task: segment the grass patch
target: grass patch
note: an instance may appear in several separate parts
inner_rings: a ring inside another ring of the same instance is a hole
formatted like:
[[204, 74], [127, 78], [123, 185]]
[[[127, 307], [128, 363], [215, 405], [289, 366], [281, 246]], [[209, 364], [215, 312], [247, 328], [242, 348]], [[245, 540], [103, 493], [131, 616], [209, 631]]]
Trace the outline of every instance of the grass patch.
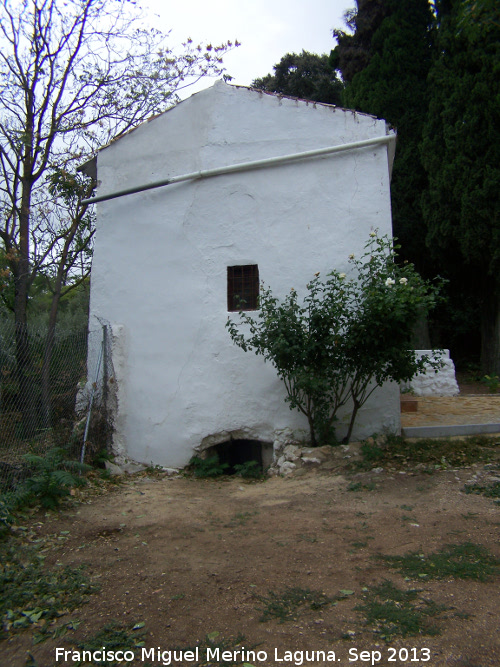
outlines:
[[387, 466], [399, 468], [407, 467], [408, 465], [425, 464], [429, 466], [429, 470], [470, 465], [475, 462], [489, 461], [494, 453], [496, 444], [494, 439], [481, 435], [461, 439], [439, 438], [423, 438], [410, 442], [403, 437], [389, 434], [378, 442], [373, 437], [361, 445], [361, 461], [354, 463], [353, 467], [363, 470], [367, 470], [377, 466]]
[[270, 590], [268, 596], [255, 596], [264, 605], [260, 610], [262, 614], [260, 621], [265, 622], [275, 618], [281, 623], [290, 620], [295, 620], [300, 609], [315, 610], [319, 610], [336, 602], [339, 598], [330, 598], [324, 593], [296, 587], [286, 589], [281, 593], [275, 593]]
[[0, 544], [0, 615], [1, 621], [0, 638], [6, 638], [9, 634], [37, 624], [42, 629], [47, 623], [87, 601], [89, 595], [99, 590], [83, 573], [83, 568], [57, 567], [48, 570], [44, 564], [44, 557], [32, 547], [18, 544], [13, 538]]
[[446, 546], [443, 550], [426, 556], [415, 552], [402, 556], [380, 556], [391, 567], [399, 571], [402, 575], [413, 578], [444, 579], [448, 578], [461, 579], [471, 579], [483, 582], [500, 573], [500, 560], [489, 553], [487, 549], [481, 545], [466, 542], [462, 544]]
[[466, 485], [463, 490], [468, 494], [479, 494], [489, 498], [500, 499], [500, 482], [496, 481], [488, 484], [482, 485], [478, 484]]
[[[199, 660], [188, 663], [194, 667], [204, 667], [208, 665], [215, 667], [230, 667], [245, 664], [242, 659], [238, 659], [244, 645], [244, 653], [245, 657], [255, 649], [255, 645], [247, 647], [244, 635], [226, 639], [220, 636], [220, 632], [213, 632], [206, 635], [205, 639], [192, 646], [175, 647], [167, 650], [182, 652], [199, 650]], [[130, 650], [140, 656], [139, 649], [145, 646], [146, 631], [144, 621], [131, 626], [126, 626], [113, 621], [105, 626], [94, 635], [76, 645], [72, 651], [80, 651], [81, 655], [78, 657], [83, 657], [83, 651], [100, 651], [104, 647], [111, 652]], [[222, 658], [224, 651], [229, 651], [237, 660], [216, 660], [214, 656], [218, 655]], [[29, 660], [24, 664], [28, 667], [41, 667], [33, 655], [29, 654]], [[80, 661], [72, 663], [79, 667], [91, 667], [95, 662]], [[104, 667], [111, 667], [117, 664], [116, 660], [111, 661], [103, 660], [98, 663]], [[154, 664], [148, 661], [141, 663], [145, 667], [151, 667], [157, 663], [155, 649], [154, 654]], [[147, 647], [148, 657], [152, 656], [149, 652], [151, 648]], [[210, 660], [206, 656], [211, 649]], [[217, 648], [219, 653], [214, 653]]]
[[[106, 651], [132, 650], [145, 646], [144, 637], [146, 633], [144, 621], [128, 627], [121, 625], [114, 621], [105, 625], [93, 636], [77, 644], [77, 648], [80, 652], [87, 651], [93, 652], [102, 650], [102, 646], [106, 646]], [[102, 667], [111, 667], [116, 664], [115, 660], [111, 661], [104, 660], [99, 663]], [[77, 665], [88, 665], [95, 664], [85, 661], [81, 661], [74, 664]]]
[[227, 524], [227, 527], [243, 526], [247, 524], [250, 519], [255, 520], [255, 516], [259, 514], [258, 510], [248, 512], [244, 512], [236, 513], [231, 519], [229, 524]]
[[405, 591], [398, 588], [391, 582], [386, 580], [380, 584], [366, 589], [363, 603], [354, 608], [365, 616], [365, 624], [372, 627], [372, 631], [387, 642], [398, 636], [404, 637], [422, 635], [439, 635], [439, 628], [431, 619], [441, 614], [446, 608], [433, 602], [419, 597], [419, 590], [413, 589]]
[[368, 491], [373, 491], [376, 489], [376, 485], [373, 481], [366, 484], [362, 484], [361, 482], [352, 482], [347, 486], [347, 491], [353, 492], [357, 492], [365, 490]]

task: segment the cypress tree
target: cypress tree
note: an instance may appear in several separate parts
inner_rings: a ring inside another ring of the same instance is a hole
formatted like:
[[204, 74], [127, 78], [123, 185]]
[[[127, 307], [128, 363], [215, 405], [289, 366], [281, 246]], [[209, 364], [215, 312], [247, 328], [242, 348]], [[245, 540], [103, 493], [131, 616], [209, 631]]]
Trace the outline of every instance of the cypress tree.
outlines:
[[397, 129], [398, 137], [392, 180], [391, 191], [394, 234], [401, 244], [403, 257], [413, 262], [421, 272], [427, 273], [426, 233], [421, 208], [422, 193], [427, 187], [426, 175], [420, 160], [419, 145], [427, 110], [428, 96], [427, 78], [432, 62], [432, 29], [433, 17], [428, 0], [358, 0], [358, 14], [348, 16], [348, 25], [356, 31], [352, 36], [336, 30], [338, 45], [332, 54], [332, 60], [340, 70], [347, 83], [343, 99], [345, 106], [386, 119]]
[[430, 93], [429, 108], [421, 146], [421, 158], [428, 175], [429, 186], [422, 198], [423, 210], [427, 228], [427, 244], [434, 259], [440, 262], [450, 278], [452, 302], [463, 303], [466, 298], [476, 303], [480, 312], [480, 320], [472, 325], [481, 330], [481, 368], [484, 373], [500, 374], [500, 67], [500, 29], [494, 4], [488, 0], [477, 2], [443, 0], [437, 4], [438, 38], [435, 58], [429, 77]]

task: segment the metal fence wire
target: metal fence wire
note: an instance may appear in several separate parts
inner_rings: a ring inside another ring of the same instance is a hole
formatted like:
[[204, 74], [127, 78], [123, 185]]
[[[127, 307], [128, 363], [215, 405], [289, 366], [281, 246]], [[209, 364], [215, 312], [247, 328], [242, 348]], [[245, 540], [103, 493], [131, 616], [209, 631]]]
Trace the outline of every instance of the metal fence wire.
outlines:
[[[110, 383], [114, 375], [111, 361], [109, 327], [105, 325], [94, 330], [55, 332], [52, 344], [48, 343], [47, 329], [29, 330], [25, 340], [19, 340], [13, 322], [0, 322], [0, 493], [12, 490], [31, 473], [25, 459], [26, 454], [44, 455], [55, 448], [63, 448], [68, 460], [81, 460], [83, 452], [86, 462], [93, 462], [100, 452], [109, 450], [112, 434], [112, 426], [108, 408]], [[89, 348], [99, 353], [88, 355]]]

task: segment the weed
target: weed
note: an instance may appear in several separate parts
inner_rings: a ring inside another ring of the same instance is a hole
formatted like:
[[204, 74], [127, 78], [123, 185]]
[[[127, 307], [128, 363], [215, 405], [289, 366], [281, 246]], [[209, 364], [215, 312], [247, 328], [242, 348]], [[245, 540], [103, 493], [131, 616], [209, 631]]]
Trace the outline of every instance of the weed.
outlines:
[[361, 482], [352, 482], [348, 485], [347, 489], [348, 491], [355, 492], [362, 490], [363, 486]]
[[252, 461], [247, 461], [241, 464], [235, 464], [234, 469], [235, 473], [243, 478], [248, 479], [259, 479], [263, 477], [262, 467], [256, 460], [250, 460]]
[[366, 541], [353, 541], [355, 542], [351, 542], [351, 546], [356, 549], [358, 549], [365, 548], [368, 544], [368, 542]]
[[377, 444], [364, 443], [361, 448], [362, 460], [354, 464], [355, 468], [364, 470], [372, 468], [375, 463], [379, 465], [390, 465], [397, 468], [407, 467], [408, 465], [427, 464], [431, 470], [446, 468], [450, 466], [464, 466], [479, 461], [488, 460], [491, 456], [491, 449], [494, 445], [494, 441], [486, 436], [478, 435], [463, 439], [443, 439], [421, 438], [416, 442], [409, 442], [404, 437], [388, 434], [383, 448]]
[[196, 456], [192, 457], [189, 463], [193, 470], [195, 478], [210, 478], [223, 475], [229, 466], [227, 463], [220, 464], [218, 455], [213, 455], [215, 456], [204, 459]]
[[457, 579], [472, 579], [480, 581], [487, 581], [490, 577], [500, 573], [500, 560], [489, 553], [485, 547], [468, 542], [462, 544], [446, 546], [443, 550], [427, 556], [420, 553], [410, 553], [404, 556], [380, 556], [385, 562], [405, 576], [413, 578], [445, 579], [451, 577]]
[[17, 504], [14, 493], [10, 492], [11, 493], [5, 493], [0, 495], [0, 540], [4, 539], [10, 532], [11, 525], [15, 522], [15, 517], [13, 513]]
[[94, 456], [92, 457], [91, 464], [94, 468], [98, 468], [103, 469], [107, 461], [112, 462], [114, 461], [114, 455], [107, 452], [108, 451], [104, 448], [95, 452]]
[[85, 485], [86, 481], [78, 473], [90, 471], [91, 467], [73, 460], [68, 460], [66, 453], [62, 448], [54, 448], [42, 456], [27, 454], [23, 457], [34, 472], [34, 474], [26, 480], [20, 492], [22, 499], [22, 504], [27, 504], [33, 498], [40, 502], [41, 506], [48, 509], [56, 509], [60, 503], [61, 499], [69, 495], [72, 487]]
[[54, 627], [45, 625], [38, 631], [33, 634], [33, 644], [37, 644], [45, 641], [50, 638], [53, 639], [58, 639], [67, 635], [68, 631], [71, 630], [75, 631], [82, 622], [78, 620], [70, 620], [57, 627]]
[[398, 588], [391, 582], [387, 580], [378, 585], [365, 589], [364, 602], [354, 608], [364, 614], [366, 625], [370, 625], [375, 633], [387, 642], [392, 640], [396, 636], [439, 635], [439, 628], [428, 619], [444, 612], [445, 608], [429, 600], [419, 598], [419, 590], [413, 589], [405, 591]]
[[42, 620], [49, 621], [59, 616], [63, 610], [71, 610], [85, 602], [87, 596], [99, 590], [83, 574], [82, 568], [59, 567], [49, 570], [44, 567], [44, 557], [33, 548], [17, 544], [13, 538], [2, 544], [0, 548], [0, 615], [3, 632], [13, 632], [27, 627]]
[[257, 510], [250, 512], [244, 512], [238, 513], [233, 516], [229, 525], [231, 527], [237, 525], [241, 526], [246, 524], [250, 519], [259, 513]]
[[381, 446], [375, 442], [365, 441], [361, 446], [361, 453], [364, 461], [371, 464], [381, 462], [385, 457], [385, 453]]
[[500, 498], [500, 482], [496, 481], [489, 484], [482, 485], [478, 484], [466, 485], [463, 490], [468, 494], [480, 494], [486, 497], [495, 498]]
[[[145, 631], [143, 622], [127, 627], [114, 622], [105, 625], [92, 637], [76, 645], [81, 652], [86, 651], [93, 653], [95, 651], [101, 651], [104, 645], [107, 651], [130, 650], [144, 646], [144, 639]], [[104, 667], [110, 667], [116, 664], [114, 660], [112, 662], [103, 660], [98, 663]], [[86, 661], [75, 663], [78, 665], [86, 665], [91, 663]]]
[[324, 593], [296, 587], [287, 589], [279, 594], [269, 591], [268, 597], [262, 596], [256, 596], [259, 601], [263, 604], [261, 622], [265, 622], [271, 619], [276, 618], [281, 623], [288, 620], [294, 620], [300, 607], [306, 607], [307, 609], [318, 610], [337, 601], [329, 597]]
[[347, 490], [351, 492], [358, 492], [363, 490], [372, 491], [376, 489], [376, 484], [373, 482], [368, 482], [367, 484], [363, 484], [360, 482], [352, 482], [348, 485]]
[[121, 484], [123, 481], [120, 475], [112, 474], [108, 468], [98, 470], [101, 479], [110, 484], [117, 485]]
[[315, 543], [318, 541], [317, 537], [305, 534], [299, 534], [298, 537], [299, 541], [303, 541], [313, 544], [311, 543]]
[[164, 475], [165, 471], [165, 470], [162, 465], [155, 464], [151, 461], [150, 465], [145, 468], [144, 471], [148, 476], [156, 476], [160, 475], [160, 476]]
[[485, 375], [480, 381], [488, 387], [490, 393], [497, 393], [500, 386], [500, 379], [498, 375]]
[[176, 594], [171, 597], [171, 601], [181, 600], [185, 598], [185, 594], [183, 593], [179, 593], [181, 594]]

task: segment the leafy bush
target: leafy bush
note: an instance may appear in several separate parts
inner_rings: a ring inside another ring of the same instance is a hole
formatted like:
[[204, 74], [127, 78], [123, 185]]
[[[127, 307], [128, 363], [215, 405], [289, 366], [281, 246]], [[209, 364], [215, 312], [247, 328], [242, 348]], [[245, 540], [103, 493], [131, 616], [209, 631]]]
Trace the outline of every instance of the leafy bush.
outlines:
[[15, 522], [15, 518], [13, 512], [15, 508], [15, 503], [13, 502], [12, 493], [5, 493], [0, 495], [0, 541], [10, 533], [10, 526]]
[[192, 467], [195, 477], [202, 478], [206, 478], [215, 477], [223, 475], [229, 466], [225, 463], [221, 464], [217, 455], [205, 459], [195, 456], [191, 458], [189, 465]]
[[[377, 387], [390, 380], [400, 383], [410, 381], [417, 373], [425, 373], [427, 364], [436, 370], [443, 364], [436, 356], [424, 355], [418, 359], [411, 343], [415, 323], [436, 304], [439, 287], [422, 279], [410, 263], [398, 264], [396, 252], [391, 240], [372, 232], [363, 254], [358, 260], [352, 254], [348, 259], [352, 269], [349, 275], [332, 270], [323, 281], [318, 272], [307, 286], [307, 294], [301, 302], [294, 289], [281, 301], [263, 286], [259, 298], [260, 309], [256, 318], [247, 312], [240, 312], [238, 324], [229, 319], [226, 326], [234, 343], [245, 351], [253, 351], [272, 363], [284, 383], [290, 408], [299, 410], [307, 417], [312, 445], [337, 443], [333, 426], [340, 408], [350, 400], [353, 406], [345, 442], [349, 441], [358, 412]], [[238, 325], [245, 325], [248, 335], [241, 332]]]
[[27, 453], [24, 458], [33, 471], [33, 475], [26, 480], [20, 490], [18, 504], [26, 504], [31, 499], [35, 499], [44, 507], [48, 509], [55, 509], [63, 498], [69, 495], [72, 487], [81, 486], [87, 482], [79, 474], [91, 470], [90, 466], [71, 460], [67, 460], [65, 451], [61, 448], [54, 448], [42, 456]]
[[379, 444], [371, 439], [362, 443], [361, 448], [361, 452], [364, 462], [369, 464], [373, 464], [381, 461], [385, 458], [386, 454]]
[[257, 479], [261, 477], [263, 473], [261, 464], [254, 460], [250, 460], [252, 461], [247, 461], [242, 464], [235, 464], [234, 467], [235, 472], [240, 476], [246, 479]]
[[498, 389], [500, 386], [500, 379], [498, 375], [486, 375], [482, 378], [481, 382], [488, 387], [490, 393], [497, 393]]

